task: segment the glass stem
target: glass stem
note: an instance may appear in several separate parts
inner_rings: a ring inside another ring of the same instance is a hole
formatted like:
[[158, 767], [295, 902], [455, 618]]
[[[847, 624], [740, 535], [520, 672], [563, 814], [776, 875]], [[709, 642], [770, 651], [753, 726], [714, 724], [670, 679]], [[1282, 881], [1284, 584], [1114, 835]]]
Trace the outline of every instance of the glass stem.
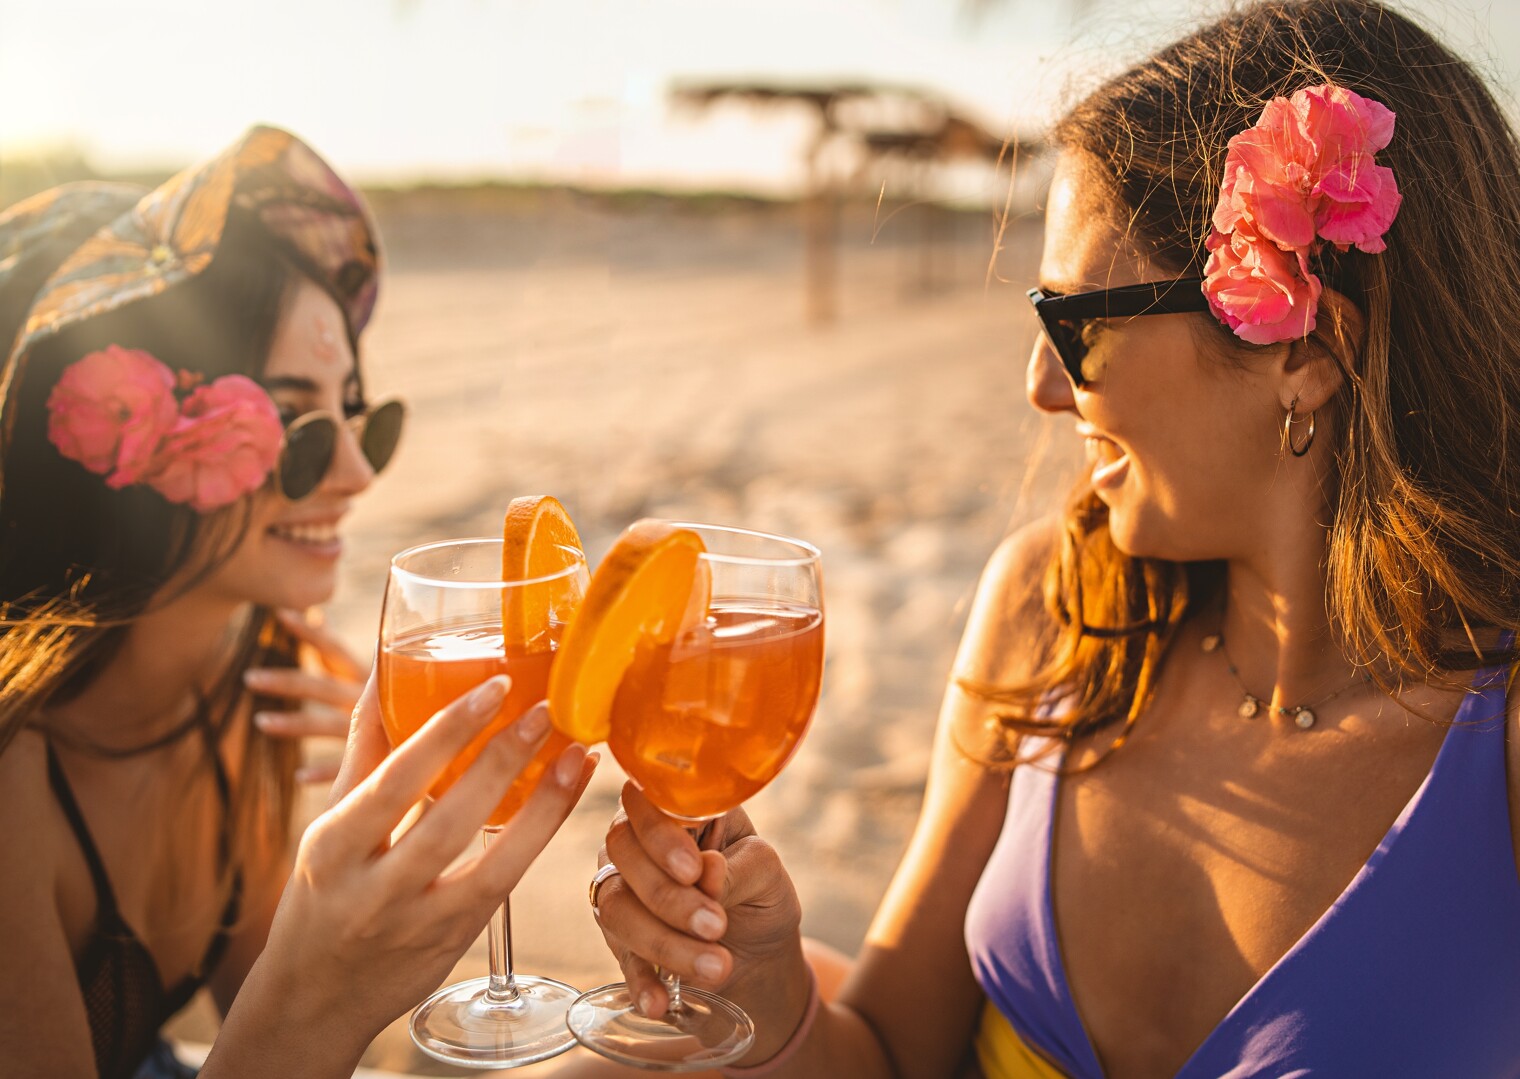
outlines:
[[[668, 1009], [669, 1013], [678, 1013], [682, 1010], [681, 987], [681, 980], [679, 975], [672, 974], [664, 976], [669, 1000]], [[685, 829], [692, 837], [700, 852], [713, 821], [708, 821], [698, 826], [689, 826]]]
[[[517, 1001], [519, 994], [513, 975], [511, 950], [510, 902], [510, 897], [504, 899], [491, 918], [488, 933], [489, 974], [486, 998], [491, 1004], [511, 1004]], [[482, 832], [484, 844], [488, 849], [497, 833], [493, 828]]]

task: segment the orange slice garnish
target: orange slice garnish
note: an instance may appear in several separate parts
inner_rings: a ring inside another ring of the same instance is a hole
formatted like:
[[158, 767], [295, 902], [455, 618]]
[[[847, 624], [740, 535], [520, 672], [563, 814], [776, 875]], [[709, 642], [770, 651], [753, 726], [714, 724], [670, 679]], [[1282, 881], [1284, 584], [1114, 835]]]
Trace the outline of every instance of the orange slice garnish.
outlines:
[[700, 556], [706, 548], [696, 533], [664, 521], [641, 520], [624, 531], [595, 571], [576, 617], [567, 630], [550, 676], [549, 698], [552, 721], [566, 736], [588, 745], [606, 741], [610, 733], [612, 705], [619, 686], [641, 645], [669, 643], [685, 627], [705, 617], [711, 590], [710, 575]]
[[[572, 565], [571, 551], [581, 551], [581, 540], [574, 525], [561, 503], [550, 495], [516, 497], [508, 506], [503, 523], [502, 581], [533, 581], [556, 574]], [[553, 646], [550, 625], [557, 601], [567, 593], [562, 579], [503, 589], [502, 615], [504, 646], [509, 652], [547, 651]]]

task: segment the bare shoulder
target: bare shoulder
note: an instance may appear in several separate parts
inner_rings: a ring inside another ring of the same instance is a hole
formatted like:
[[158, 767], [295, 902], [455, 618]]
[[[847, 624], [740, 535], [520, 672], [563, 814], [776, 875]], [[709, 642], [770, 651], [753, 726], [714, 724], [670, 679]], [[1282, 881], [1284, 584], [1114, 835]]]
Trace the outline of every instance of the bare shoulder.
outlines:
[[[45, 841], [43, 822], [51, 819], [54, 802], [48, 781], [46, 744], [40, 733], [22, 729], [0, 755], [0, 823], [0, 857], [8, 861], [16, 853], [39, 850], [51, 845]], [[25, 827], [16, 827], [21, 822], [27, 822]]]
[[[980, 740], [999, 708], [995, 700], [971, 687], [982, 686], [993, 689], [1025, 679], [1037, 668], [1042, 643], [1053, 626], [1043, 600], [1043, 580], [1059, 539], [1059, 521], [1045, 517], [1007, 536], [991, 555], [981, 577], [942, 704], [931, 767], [929, 809], [942, 808], [951, 813], [982, 812], [987, 806], [972, 810], [972, 803], [1003, 796], [1006, 773], [989, 767], [972, 743]], [[949, 804], [937, 805], [938, 799], [949, 794]]]
[[46, 744], [38, 733], [22, 730], [0, 754], [0, 928], [1, 932], [37, 924], [43, 920], [59, 921], [54, 895], [59, 866], [57, 836], [57, 807], [48, 782]]
[[87, 1021], [74, 970], [73, 958], [56, 899], [58, 871], [58, 811], [48, 782], [45, 743], [39, 734], [24, 730], [0, 754], [0, 939], [5, 940], [7, 962], [28, 973], [24, 979], [0, 979], [0, 1058], [18, 1067], [17, 1074], [93, 1075]]
[[957, 658], [956, 672], [959, 677], [996, 684], [1026, 675], [1035, 649], [1053, 627], [1043, 599], [1044, 578], [1060, 540], [1060, 520], [1048, 516], [1025, 526], [1007, 536], [994, 551], [983, 570]]

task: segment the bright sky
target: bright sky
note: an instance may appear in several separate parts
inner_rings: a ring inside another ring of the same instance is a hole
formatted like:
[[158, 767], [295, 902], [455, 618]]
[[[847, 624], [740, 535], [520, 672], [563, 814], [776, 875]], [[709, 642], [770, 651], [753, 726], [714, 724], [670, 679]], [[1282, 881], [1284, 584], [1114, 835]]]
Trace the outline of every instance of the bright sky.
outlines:
[[[175, 166], [216, 152], [253, 121], [294, 129], [351, 178], [536, 178], [595, 183], [784, 189], [796, 181], [799, 151], [810, 129], [804, 114], [758, 116], [733, 107], [695, 115], [669, 109], [664, 90], [674, 79], [759, 77], [803, 81], [861, 78], [915, 85], [945, 94], [1000, 134], [1019, 122], [1036, 129], [1072, 83], [1139, 55], [1218, 7], [1207, 0], [1086, 0], [1002, 0], [977, 19], [960, 0], [151, 0], [0, 0], [0, 156], [51, 147], [76, 146], [100, 167]], [[1483, 60], [1510, 98], [1520, 86], [1520, 7], [1511, 0], [1403, 0], [1464, 54]]]

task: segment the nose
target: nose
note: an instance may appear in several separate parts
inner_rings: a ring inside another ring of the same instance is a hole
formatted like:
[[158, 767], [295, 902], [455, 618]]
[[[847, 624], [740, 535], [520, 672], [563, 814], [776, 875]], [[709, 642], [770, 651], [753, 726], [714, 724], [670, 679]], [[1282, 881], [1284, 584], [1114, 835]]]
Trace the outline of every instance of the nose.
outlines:
[[1039, 411], [1051, 413], [1075, 410], [1075, 391], [1070, 378], [1044, 334], [1040, 333], [1036, 337], [1026, 370], [1026, 395], [1031, 405]]
[[345, 496], [357, 495], [367, 489], [373, 481], [376, 474], [363, 452], [358, 433], [348, 422], [339, 425], [339, 433], [332, 460], [321, 486], [332, 493]]

